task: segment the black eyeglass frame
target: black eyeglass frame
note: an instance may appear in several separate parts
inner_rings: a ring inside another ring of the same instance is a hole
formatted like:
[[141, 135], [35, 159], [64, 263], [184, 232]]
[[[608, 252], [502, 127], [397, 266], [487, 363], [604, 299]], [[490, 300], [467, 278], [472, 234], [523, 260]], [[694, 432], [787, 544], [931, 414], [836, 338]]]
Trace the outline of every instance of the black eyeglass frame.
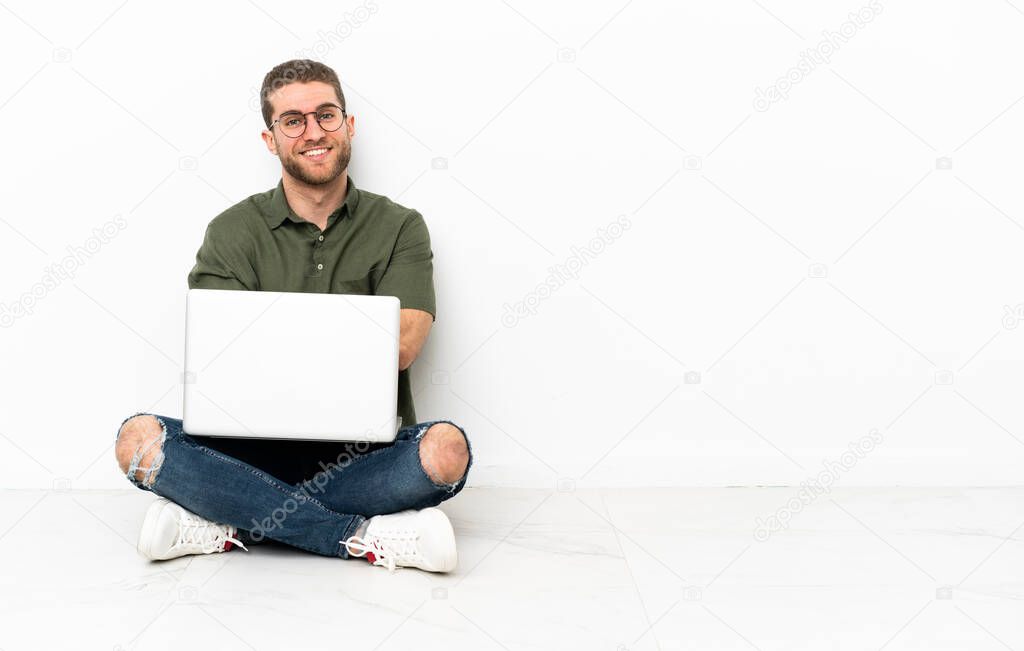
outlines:
[[[271, 124], [267, 129], [272, 131], [275, 125], [287, 117], [300, 116], [303, 118], [303, 130], [294, 136], [288, 134], [281, 130], [282, 135], [291, 138], [299, 138], [303, 136], [308, 126], [308, 120], [306, 116], [313, 115], [321, 129], [327, 132], [334, 132], [340, 129], [347, 119], [347, 113], [345, 108], [332, 103], [322, 104], [316, 111], [304, 113], [297, 111], [288, 111], [282, 114], [275, 120]], [[342, 119], [338, 127], [334, 129], [328, 129], [324, 128], [319, 118], [319, 114], [323, 109], [328, 107], [332, 107], [341, 111]]]

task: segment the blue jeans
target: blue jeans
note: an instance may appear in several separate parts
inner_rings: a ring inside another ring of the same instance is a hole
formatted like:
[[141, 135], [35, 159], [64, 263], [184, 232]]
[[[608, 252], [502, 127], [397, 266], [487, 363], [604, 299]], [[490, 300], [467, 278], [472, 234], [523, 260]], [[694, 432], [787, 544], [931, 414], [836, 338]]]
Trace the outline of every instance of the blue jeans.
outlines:
[[400, 429], [393, 443], [293, 441], [276, 439], [242, 439], [184, 434], [181, 420], [142, 412], [130, 416], [153, 415], [162, 426], [160, 450], [149, 465], [150, 471], [140, 482], [135, 475], [144, 451], [138, 450], [126, 476], [135, 486], [166, 498], [206, 519], [236, 527], [244, 544], [270, 539], [318, 554], [345, 558], [349, 555], [343, 541], [354, 534], [367, 517], [434, 506], [462, 491], [473, 455], [461, 480], [452, 484], [436, 483], [424, 469], [419, 456], [419, 442], [430, 426], [441, 422], [453, 424], [465, 436], [465, 430], [448, 420], [429, 421]]

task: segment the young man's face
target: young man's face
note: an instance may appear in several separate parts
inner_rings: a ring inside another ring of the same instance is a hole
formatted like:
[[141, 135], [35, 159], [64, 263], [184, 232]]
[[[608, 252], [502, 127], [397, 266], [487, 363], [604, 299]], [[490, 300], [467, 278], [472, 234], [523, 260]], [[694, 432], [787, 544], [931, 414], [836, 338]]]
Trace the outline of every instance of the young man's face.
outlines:
[[[324, 131], [316, 121], [313, 115], [307, 115], [305, 132], [297, 138], [287, 137], [281, 130], [280, 122], [261, 134], [270, 152], [278, 156], [286, 173], [296, 180], [309, 185], [322, 185], [334, 182], [347, 168], [351, 155], [351, 139], [354, 135], [354, 117], [349, 115], [338, 130], [332, 132]], [[290, 83], [275, 91], [269, 98], [274, 109], [271, 119], [272, 123], [285, 112], [294, 111], [310, 113], [327, 104], [341, 105], [331, 85], [323, 82]], [[307, 152], [327, 147], [326, 153], [318, 156], [310, 156]]]

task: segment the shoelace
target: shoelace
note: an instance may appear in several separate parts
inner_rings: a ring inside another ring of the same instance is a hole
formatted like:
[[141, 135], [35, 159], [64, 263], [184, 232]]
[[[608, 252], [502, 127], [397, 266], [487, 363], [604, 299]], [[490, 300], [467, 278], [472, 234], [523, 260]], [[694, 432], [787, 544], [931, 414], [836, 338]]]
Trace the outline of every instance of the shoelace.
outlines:
[[181, 520], [179, 524], [179, 536], [176, 545], [198, 545], [203, 553], [209, 553], [222, 550], [226, 542], [231, 542], [248, 551], [244, 544], [231, 535], [231, 528], [226, 525], [218, 524], [191, 514], [182, 514]]
[[344, 542], [347, 547], [358, 552], [350, 555], [360, 558], [370, 552], [374, 557], [373, 565], [379, 565], [387, 567], [392, 574], [400, 563], [411, 562], [419, 557], [418, 540], [418, 534], [414, 532], [402, 531], [368, 535], [366, 539], [354, 535]]

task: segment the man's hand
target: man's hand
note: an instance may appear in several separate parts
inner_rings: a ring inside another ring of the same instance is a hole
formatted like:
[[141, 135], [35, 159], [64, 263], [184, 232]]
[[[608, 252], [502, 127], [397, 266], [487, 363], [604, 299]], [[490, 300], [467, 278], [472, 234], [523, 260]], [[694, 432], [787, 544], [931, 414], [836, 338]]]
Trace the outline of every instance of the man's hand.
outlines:
[[433, 316], [428, 312], [416, 309], [408, 309], [402, 308], [400, 312], [400, 335], [399, 358], [399, 371], [406, 370], [413, 362], [419, 354], [425, 342], [433, 323]]

